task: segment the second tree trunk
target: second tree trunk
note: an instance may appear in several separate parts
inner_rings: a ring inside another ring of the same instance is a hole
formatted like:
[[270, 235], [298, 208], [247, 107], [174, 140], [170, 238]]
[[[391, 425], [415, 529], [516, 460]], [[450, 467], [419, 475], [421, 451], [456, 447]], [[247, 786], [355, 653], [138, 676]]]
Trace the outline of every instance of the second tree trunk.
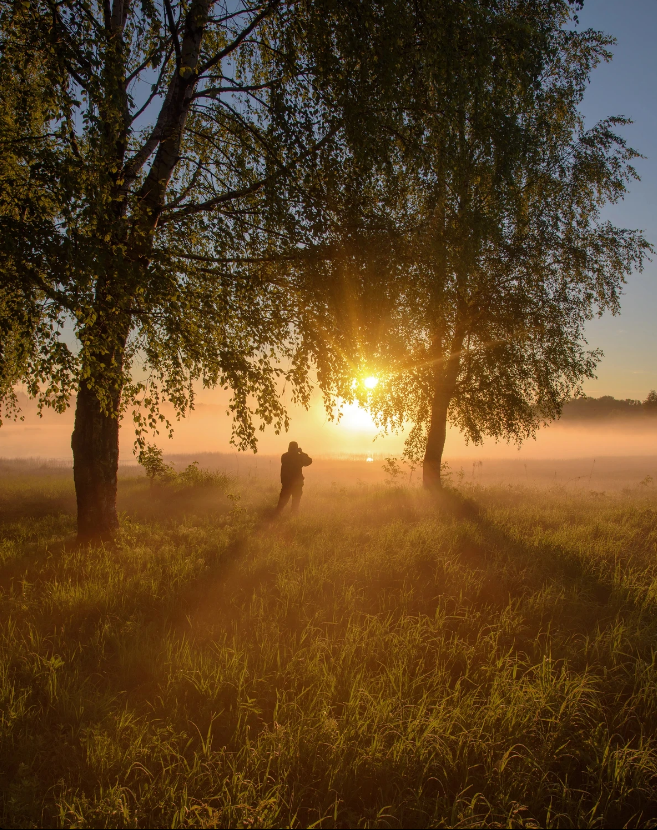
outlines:
[[441, 469], [443, 452], [446, 438], [447, 414], [451, 398], [451, 394], [441, 389], [437, 389], [432, 402], [431, 415], [431, 421], [428, 432], [427, 441], [423, 463], [423, 484], [425, 488], [434, 489], [441, 487]]
[[456, 390], [461, 361], [461, 352], [463, 337], [462, 331], [458, 328], [452, 340], [449, 355], [442, 365], [436, 369], [434, 377], [434, 393], [431, 406], [431, 419], [428, 432], [423, 465], [423, 484], [425, 488], [436, 489], [442, 487], [441, 476], [441, 466], [446, 437], [447, 419], [449, 407]]
[[109, 538], [118, 527], [118, 521], [116, 505], [119, 441], [118, 394], [113, 402], [111, 414], [104, 411], [94, 390], [83, 380], [78, 392], [74, 429], [71, 442], [74, 460], [74, 476], [77, 502], [78, 522], [78, 538], [83, 541]]

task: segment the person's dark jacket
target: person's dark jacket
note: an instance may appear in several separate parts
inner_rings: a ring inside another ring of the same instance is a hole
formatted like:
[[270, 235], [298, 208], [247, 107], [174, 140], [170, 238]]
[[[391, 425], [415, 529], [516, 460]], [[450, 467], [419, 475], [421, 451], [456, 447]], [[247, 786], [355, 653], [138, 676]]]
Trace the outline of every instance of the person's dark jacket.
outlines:
[[312, 464], [312, 459], [306, 454], [300, 450], [294, 452], [288, 451], [281, 456], [281, 484], [284, 486], [290, 486], [298, 482], [303, 482], [304, 478], [302, 469]]

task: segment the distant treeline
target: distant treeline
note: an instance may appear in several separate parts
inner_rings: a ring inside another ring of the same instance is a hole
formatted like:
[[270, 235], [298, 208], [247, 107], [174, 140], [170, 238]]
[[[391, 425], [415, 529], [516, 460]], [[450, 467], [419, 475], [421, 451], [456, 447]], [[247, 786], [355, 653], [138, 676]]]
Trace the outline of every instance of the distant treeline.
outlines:
[[644, 401], [629, 399], [620, 400], [610, 396], [603, 396], [599, 398], [587, 397], [576, 398], [569, 401], [563, 406], [562, 420], [595, 420], [632, 417], [641, 417], [652, 416], [657, 418], [657, 392], [653, 389]]

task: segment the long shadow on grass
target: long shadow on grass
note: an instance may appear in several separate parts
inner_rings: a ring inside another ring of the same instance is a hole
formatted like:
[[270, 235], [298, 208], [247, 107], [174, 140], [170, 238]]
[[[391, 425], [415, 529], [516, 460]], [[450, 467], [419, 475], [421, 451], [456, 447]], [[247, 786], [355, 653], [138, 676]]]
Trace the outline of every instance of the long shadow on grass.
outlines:
[[23, 537], [26, 531], [29, 535], [30, 525], [41, 519], [63, 515], [74, 515], [75, 507], [75, 495], [71, 492], [43, 492], [36, 494], [27, 488], [8, 492], [4, 492], [0, 497], [0, 529], [5, 537], [9, 529], [9, 535], [13, 535], [9, 526], [23, 524]]
[[[138, 596], [125, 598], [120, 607], [120, 625], [116, 621], [119, 610], [89, 609], [89, 629], [78, 640], [79, 650], [71, 657], [81, 668], [80, 690], [83, 686], [105, 695], [97, 713], [85, 716], [84, 723], [92, 723], [114, 708], [117, 695], [127, 692], [126, 705], [143, 703], [145, 712], [167, 685], [164, 643], [177, 619], [184, 619], [189, 609], [200, 602], [219, 603], [232, 591], [231, 574], [249, 553], [250, 541], [263, 525], [258, 523], [267, 517], [266, 510], [253, 524], [235, 522], [233, 535], [213, 559], [208, 553], [208, 570], [170, 589], [165, 596], [152, 596], [146, 609]], [[503, 609], [513, 596], [525, 597], [549, 584], [558, 586], [550, 611], [553, 633], [559, 627], [565, 636], [573, 634], [573, 612], [585, 605], [585, 613], [577, 623], [583, 634], [612, 619], [621, 610], [630, 615], [639, 611], [631, 598], [614, 596], [613, 580], [603, 578], [588, 567], [584, 559], [562, 546], [546, 543], [543, 547], [514, 537], [488, 517], [485, 509], [472, 500], [447, 490], [432, 508], [478, 530], [478, 540], [465, 536], [463, 546], [455, 554], [466, 568], [491, 574], [490, 581], [484, 580], [469, 601], [480, 608]], [[189, 681], [177, 680], [169, 701], [180, 701], [180, 714], [172, 706], [170, 718], [180, 717], [180, 730], [189, 729], [185, 707], [193, 714], [195, 725], [206, 735], [212, 700], [195, 691], [191, 669]], [[428, 559], [419, 561], [404, 573], [416, 583], [416, 595], [405, 614], [431, 614], [440, 585]], [[404, 780], [404, 769], [390, 760], [381, 767], [380, 779], [358, 780], [359, 795], [351, 795], [351, 803], [358, 808], [371, 783], [374, 802], [378, 792], [396, 780]], [[34, 723], [45, 734], [64, 735], [63, 719], [69, 716], [77, 744], [72, 742], [70, 752], [80, 752], [74, 717], [48, 706]], [[363, 598], [363, 613], [377, 614], [381, 582], [376, 575], [363, 570], [359, 577]], [[104, 613], [113, 627], [114, 644], [100, 646], [89, 665], [84, 664], [84, 651], [90, 644]], [[389, 520], [413, 521], [411, 496], [392, 492], [384, 497], [390, 509], [385, 513]], [[253, 731], [262, 728], [262, 722], [272, 723], [276, 693], [265, 677], [258, 691], [262, 714], [261, 720], [253, 719]], [[275, 576], [270, 566], [261, 570], [254, 568], [246, 579], [240, 574], [236, 580], [246, 593], [258, 586], [267, 588]], [[52, 763], [39, 792], [47, 792], [61, 776], [60, 767]], [[221, 739], [230, 747], [237, 715], [227, 713]], [[530, 614], [527, 641], [545, 626], [542, 616]], [[294, 525], [281, 525], [279, 534], [282, 543], [294, 537]], [[308, 623], [298, 614], [292, 614], [285, 622], [292, 629]], [[411, 805], [405, 826], [420, 825]], [[237, 699], [233, 691], [223, 704], [227, 710]], [[45, 629], [57, 621], [38, 619]], [[418, 798], [418, 811], [423, 818], [423, 802]], [[515, 643], [516, 652], [530, 647]], [[76, 638], [76, 632], [67, 628], [67, 636]], [[403, 584], [391, 586], [401, 593]], [[427, 510], [415, 517], [425, 519]], [[323, 597], [317, 595], [316, 602], [320, 606]], [[82, 754], [79, 768], [85, 769]]]
[[[463, 598], [475, 608], [504, 609], [511, 601], [527, 599], [547, 589], [551, 591], [548, 607], [522, 608], [533, 637], [548, 624], [572, 635], [586, 636], [621, 615], [634, 617], [642, 611], [634, 598], [614, 585], [613, 573], [608, 576], [590, 560], [574, 551], [550, 541], [530, 541], [511, 534], [491, 518], [483, 506], [455, 491], [445, 490], [423, 505], [408, 492], [391, 490], [378, 495], [379, 502], [359, 517], [363, 534], [397, 522], [413, 524], [437, 514], [453, 518], [457, 525], [472, 526], [477, 532], [468, 534], [454, 553], [462, 567], [481, 576], [475, 590]], [[394, 617], [402, 613], [434, 615], [439, 604], [450, 606], [457, 602], [459, 591], [454, 585], [443, 588], [434, 557], [419, 555], [397, 568], [386, 568], [356, 572], [351, 586], [362, 593], [360, 609], [365, 614], [391, 613]], [[231, 565], [214, 569], [211, 575], [194, 586], [188, 607], [197, 634], [205, 628], [209, 637], [227, 623], [237, 625], [237, 617], [225, 614], [228, 605], [236, 606], [257, 592], [264, 594], [275, 589], [277, 575], [271, 564], [253, 567], [248, 574], [233, 574]], [[278, 546], [292, 546], [298, 573], [302, 572], [309, 562], [303, 543], [311, 541], [311, 534], [321, 532], [319, 527], [301, 528], [285, 521], [270, 523], [264, 508], [252, 535], [257, 536], [262, 532], [274, 532]], [[307, 610], [291, 608], [286, 623], [291, 631], [303, 629], [308, 623]], [[394, 605], [406, 588], [414, 593], [409, 603]], [[381, 525], [381, 513], [386, 515], [385, 525]], [[327, 599], [317, 596], [317, 606]], [[187, 620], [187, 613], [181, 613], [180, 620]]]
[[436, 509], [475, 526], [485, 542], [463, 549], [460, 560], [469, 567], [495, 573], [499, 578], [490, 580], [477, 598], [477, 604], [504, 607], [513, 599], [527, 599], [546, 591], [552, 592], [546, 607], [540, 605], [522, 610], [529, 628], [525, 640], [535, 641], [535, 636], [549, 627], [551, 632], [566, 638], [596, 636], [603, 629], [620, 621], [636, 623], [640, 620], [643, 631], [653, 634], [635, 642], [635, 653], [650, 662], [654, 639], [657, 634], [657, 616], [640, 600], [616, 582], [614, 571], [603, 563], [558, 543], [545, 539], [530, 542], [513, 535], [490, 518], [486, 509], [475, 501], [455, 491], [445, 490], [436, 496]]
[[[194, 607], [210, 581], [224, 580], [243, 555], [253, 524], [235, 522], [225, 493], [188, 490], [171, 494], [165, 499], [154, 499], [143, 479], [127, 482], [128, 495], [139, 496], [128, 513], [122, 516], [122, 523], [130, 534], [130, 522], [137, 518], [137, 532], [134, 543], [120, 533], [116, 540], [97, 544], [79, 543], [75, 538], [74, 498], [69, 495], [50, 497], [48, 493], [25, 497], [22, 492], [4, 494], [0, 527], [5, 531], [4, 538], [14, 543], [0, 566], [0, 617], [19, 619], [31, 614], [45, 637], [66, 622], [70, 635], [79, 638], [81, 646], [97, 637], [97, 629], [104, 619], [140, 620], [137, 625], [130, 624], [132, 629], [148, 628], [152, 635], [157, 630], [165, 632], [185, 618], [187, 609]], [[122, 555], [132, 543], [144, 548], [144, 562], [168, 548], [186, 549], [185, 529], [198, 530], [201, 538], [199, 553], [188, 552], [204, 563], [201, 574], [174, 580], [151, 596], [145, 594], [146, 585], [133, 594], [129, 588], [120, 590], [121, 578], [130, 577], [141, 569], [139, 558]], [[27, 590], [31, 598], [70, 591], [71, 600], [65, 600], [63, 612], [54, 611], [48, 602], [25, 605], [21, 598]], [[100, 573], [111, 571], [113, 559], [120, 577], [116, 585], [113, 579], [102, 596], [97, 592], [85, 598], [85, 582], [98, 583]], [[213, 530], [208, 541], [202, 538], [205, 528]], [[149, 524], [153, 531], [153, 545], [148, 537]], [[154, 521], [143, 521], [148, 512]], [[120, 602], [113, 603], [118, 589]], [[205, 520], [197, 524], [194, 520], [200, 516]]]
[[[399, 616], [432, 616], [439, 606], [455, 606], [454, 635], [471, 646], [488, 624], [493, 628], [514, 599], [524, 624], [495, 644], [506, 657], [514, 653], [522, 667], [537, 666], [548, 656], [554, 672], [567, 661], [569, 670], [589, 671], [583, 643], [599, 631], [610, 629], [620, 617], [637, 619], [642, 610], [635, 599], [614, 584], [613, 572], [606, 576], [603, 569], [596, 571], [594, 562], [575, 550], [548, 540], [536, 541], [515, 536], [494, 520], [482, 505], [453, 491], [446, 491], [412, 515], [413, 495], [391, 491], [380, 496], [379, 510], [362, 516], [362, 524], [374, 529], [385, 512], [385, 523], [424, 520], [437, 513], [474, 532], [462, 533], [462, 545], [445, 555], [459, 561], [461, 575], [468, 570], [482, 574], [482, 580], [474, 580], [459, 593], [458, 570], [452, 574], [450, 585], [441, 586], [435, 559], [418, 557], [388, 580], [379, 573], [363, 568], [353, 581], [335, 582], [324, 595], [318, 582], [315, 595], [305, 608], [291, 607], [290, 612], [277, 618], [287, 638], [312, 625], [319, 638], [329, 644], [345, 635], [346, 628], [359, 615], [380, 618], [391, 632], [395, 624], [394, 602], [399, 602]], [[405, 769], [388, 758], [379, 767], [380, 778], [359, 777], [358, 790], [347, 795], [348, 785], [341, 785], [341, 793], [353, 809], [377, 798], [363, 796], [371, 783], [373, 793], [385, 792], [391, 781], [404, 780]], [[359, 607], [324, 632], [321, 620], [309, 617], [313, 604], [319, 608], [330, 599], [330, 590], [345, 594], [348, 587], [360, 592]], [[198, 631], [211, 621], [213, 607], [219, 607], [236, 585], [219, 574], [215, 584], [202, 587], [199, 596], [205, 596], [207, 614], [196, 621]], [[272, 684], [253, 693], [261, 709], [260, 722], [253, 724], [254, 730], [273, 723], [277, 691]], [[611, 712], [632, 700], [633, 684], [625, 684], [623, 669], [614, 676], [613, 698], [603, 703]], [[258, 590], [263, 596], [277, 590], [271, 567], [250, 573], [246, 592]], [[280, 524], [277, 541], [301, 547], [313, 527]], [[422, 818], [430, 815], [430, 799], [417, 798], [417, 802], [410, 801], [403, 826], [422, 826]], [[455, 658], [447, 665], [455, 687], [467, 674], [467, 661]], [[641, 729], [629, 719], [621, 738], [629, 743], [640, 738]], [[332, 550], [329, 544], [327, 556], [334, 556], [335, 571], [329, 575], [338, 577], [340, 547]], [[602, 649], [597, 659], [603, 664], [608, 658], [611, 671], [617, 670], [610, 652]], [[348, 700], [351, 687], [340, 688], [338, 677], [334, 698]], [[570, 786], [585, 786], [575, 766], [571, 771]], [[467, 608], [486, 618], [468, 627]], [[364, 665], [367, 672], [377, 673], [384, 656]], [[634, 653], [645, 649], [647, 659], [654, 638], [645, 638]], [[222, 738], [229, 745], [233, 721], [227, 719]], [[634, 813], [635, 805], [623, 803], [623, 822]], [[413, 598], [404, 605], [403, 595], [412, 580]], [[542, 606], [531, 603], [547, 589], [549, 595]], [[388, 607], [380, 606], [381, 591], [390, 591]], [[457, 793], [462, 783], [456, 773], [453, 788]], [[246, 616], [250, 603], [237, 600]], [[287, 567], [294, 566], [297, 551], [293, 551]], [[256, 652], [259, 644], [254, 636], [249, 646]], [[382, 803], [391, 803], [396, 796], [386, 794]], [[621, 657], [630, 664], [634, 658], [630, 653]], [[449, 520], [435, 530], [449, 530]], [[217, 613], [216, 619], [225, 624], [226, 616]], [[639, 799], [636, 811], [647, 806]], [[386, 565], [384, 556], [376, 564]], [[299, 559], [300, 572], [306, 563]]]

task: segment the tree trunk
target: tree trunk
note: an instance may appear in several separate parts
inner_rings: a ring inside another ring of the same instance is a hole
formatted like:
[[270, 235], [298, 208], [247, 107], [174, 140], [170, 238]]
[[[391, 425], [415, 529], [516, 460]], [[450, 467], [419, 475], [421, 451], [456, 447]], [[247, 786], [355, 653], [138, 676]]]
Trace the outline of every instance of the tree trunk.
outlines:
[[118, 520], [116, 506], [119, 438], [118, 398], [114, 403], [118, 404], [112, 413], [105, 412], [93, 388], [85, 381], [81, 381], [78, 393], [74, 429], [71, 442], [74, 460], [74, 477], [77, 503], [78, 525], [78, 540], [109, 539], [118, 527]]
[[423, 486], [428, 489], [438, 489], [442, 486], [441, 479], [441, 470], [442, 458], [446, 437], [447, 415], [450, 401], [453, 393], [445, 389], [443, 383], [439, 382], [436, 386], [431, 411], [431, 419], [423, 463]]
[[89, 343], [78, 390], [75, 421], [71, 444], [73, 452], [78, 519], [78, 540], [83, 541], [110, 538], [118, 527], [116, 504], [119, 449], [119, 431], [121, 395], [124, 381], [123, 372], [125, 346], [130, 328], [130, 316], [118, 314], [118, 308], [114, 307], [114, 316], [120, 318], [109, 325], [106, 310], [99, 302], [99, 312], [94, 326], [86, 330], [84, 339]]
[[427, 437], [427, 441], [423, 463], [423, 486], [428, 489], [438, 489], [442, 487], [441, 476], [442, 457], [446, 438], [447, 417], [450, 403], [455, 392], [461, 363], [461, 350], [463, 345], [464, 335], [461, 325], [458, 324], [450, 345], [448, 357], [444, 361], [444, 365], [436, 369], [434, 384], [434, 393], [431, 410], [431, 420]]

